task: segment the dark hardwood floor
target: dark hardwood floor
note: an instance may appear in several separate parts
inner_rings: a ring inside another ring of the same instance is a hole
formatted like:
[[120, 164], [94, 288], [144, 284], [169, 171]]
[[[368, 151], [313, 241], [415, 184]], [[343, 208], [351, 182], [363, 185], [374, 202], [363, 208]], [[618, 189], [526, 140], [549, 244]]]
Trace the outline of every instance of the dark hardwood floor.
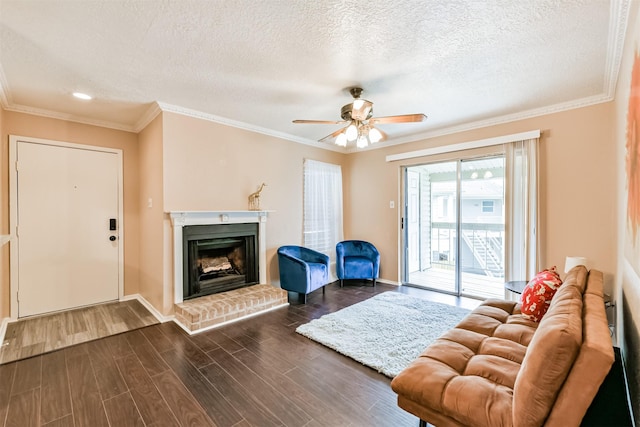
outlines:
[[0, 366], [0, 418], [5, 426], [88, 426], [92, 427], [107, 426], [293, 426], [418, 426], [418, 419], [396, 407], [396, 396], [390, 388], [390, 379], [294, 332], [297, 326], [385, 291], [398, 291], [437, 301], [473, 308], [479, 301], [458, 298], [413, 288], [391, 286], [379, 283], [375, 289], [371, 285], [350, 282], [342, 289], [336, 284], [329, 285], [324, 296], [321, 289], [310, 295], [305, 306], [293, 298], [290, 306], [190, 337], [172, 322], [156, 325], [78, 345], [43, 355]]

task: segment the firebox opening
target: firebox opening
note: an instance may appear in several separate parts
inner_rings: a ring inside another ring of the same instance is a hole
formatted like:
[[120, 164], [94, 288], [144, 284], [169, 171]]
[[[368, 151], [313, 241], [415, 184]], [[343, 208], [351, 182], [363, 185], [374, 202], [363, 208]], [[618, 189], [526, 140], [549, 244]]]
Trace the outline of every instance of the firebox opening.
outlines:
[[257, 228], [252, 224], [227, 224], [222, 225], [191, 226], [183, 233], [185, 250], [184, 299], [228, 291], [257, 283], [258, 273], [257, 242]]

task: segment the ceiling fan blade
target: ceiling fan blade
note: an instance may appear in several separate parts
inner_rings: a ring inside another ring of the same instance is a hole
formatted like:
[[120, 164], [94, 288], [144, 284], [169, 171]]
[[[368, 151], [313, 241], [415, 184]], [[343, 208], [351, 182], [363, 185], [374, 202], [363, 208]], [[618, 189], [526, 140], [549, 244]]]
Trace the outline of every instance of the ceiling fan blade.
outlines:
[[319, 142], [323, 142], [332, 138], [334, 138], [338, 136], [345, 128], [342, 128], [318, 140]]
[[423, 114], [408, 114], [406, 115], [389, 116], [383, 117], [378, 117], [370, 119], [369, 122], [373, 124], [385, 124], [400, 123], [421, 122], [426, 120], [427, 116]]
[[347, 122], [343, 120], [339, 121], [335, 121], [315, 120], [294, 120], [291, 122], [300, 124], [340, 124], [347, 123]]

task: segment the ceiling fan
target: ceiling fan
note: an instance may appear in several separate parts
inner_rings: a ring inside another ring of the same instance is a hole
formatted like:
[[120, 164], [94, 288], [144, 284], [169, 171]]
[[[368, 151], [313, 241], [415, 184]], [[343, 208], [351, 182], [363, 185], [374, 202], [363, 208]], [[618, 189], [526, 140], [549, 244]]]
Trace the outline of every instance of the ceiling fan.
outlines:
[[420, 122], [426, 120], [427, 116], [423, 114], [411, 114], [381, 117], [373, 117], [373, 102], [359, 98], [364, 89], [358, 87], [354, 87], [349, 90], [354, 99], [352, 103], [343, 106], [341, 110], [341, 116], [343, 120], [339, 121], [323, 120], [293, 120], [293, 123], [314, 124], [347, 124], [347, 126], [332, 133], [319, 140], [321, 142], [335, 138], [335, 144], [341, 146], [346, 147], [347, 143], [355, 141], [358, 148], [364, 148], [370, 143], [375, 143], [386, 139], [387, 135], [382, 131], [373, 126], [375, 125]]

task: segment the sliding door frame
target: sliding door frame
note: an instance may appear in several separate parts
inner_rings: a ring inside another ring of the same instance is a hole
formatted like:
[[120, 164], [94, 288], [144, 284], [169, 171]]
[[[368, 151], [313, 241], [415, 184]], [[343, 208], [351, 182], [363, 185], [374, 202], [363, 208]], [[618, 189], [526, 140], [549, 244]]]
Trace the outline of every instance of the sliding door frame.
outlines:
[[[400, 265], [400, 281], [401, 285], [414, 286], [441, 293], [460, 297], [461, 296], [478, 299], [484, 299], [483, 297], [475, 295], [462, 293], [461, 278], [462, 280], [462, 269], [460, 265], [461, 259], [461, 247], [460, 242], [462, 229], [462, 223], [461, 219], [462, 211], [461, 189], [462, 173], [462, 162], [472, 161], [506, 156], [504, 150], [501, 149], [490, 152], [474, 154], [469, 153], [452, 157], [400, 166], [401, 174], [401, 206], [402, 208], [399, 235], [401, 236], [400, 241], [399, 255]], [[456, 198], [455, 205], [456, 211], [455, 266], [455, 276], [454, 291], [450, 291], [417, 284], [413, 284], [409, 282], [409, 243], [408, 228], [409, 204], [408, 173], [410, 168], [421, 166], [426, 166], [444, 163], [451, 163], [456, 162]], [[505, 186], [507, 185], [505, 176]]]

